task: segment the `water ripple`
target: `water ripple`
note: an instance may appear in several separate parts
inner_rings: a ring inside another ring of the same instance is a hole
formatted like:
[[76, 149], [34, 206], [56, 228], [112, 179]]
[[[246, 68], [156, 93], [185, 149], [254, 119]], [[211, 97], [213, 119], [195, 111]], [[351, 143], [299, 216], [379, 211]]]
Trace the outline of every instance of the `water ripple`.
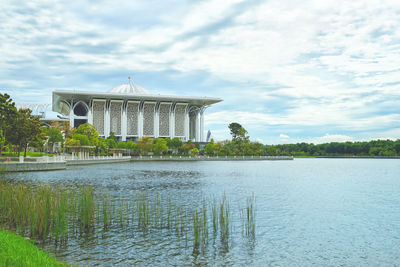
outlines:
[[400, 262], [400, 182], [399, 176], [400, 160], [383, 160], [365, 159], [359, 160], [337, 159], [295, 159], [294, 161], [204, 162], [142, 162], [73, 167], [63, 171], [8, 174], [1, 178], [12, 181], [21, 181], [32, 184], [43, 183], [77, 186], [90, 184], [101, 190], [107, 190], [110, 194], [129, 200], [138, 192], [144, 191], [152, 196], [159, 193], [169, 197], [177, 203], [184, 206], [199, 205], [204, 197], [208, 198], [219, 197], [225, 193], [230, 200], [232, 209], [244, 208], [245, 199], [253, 193], [256, 197], [257, 215], [256, 219], [257, 229], [255, 239], [243, 236], [239, 218], [236, 214], [232, 219], [236, 226], [232, 231], [232, 238], [228, 247], [222, 246], [219, 239], [212, 239], [201, 254], [193, 253], [190, 236], [187, 245], [185, 240], [166, 230], [141, 234], [129, 227], [124, 230], [114, 229], [85, 238], [79, 237], [71, 238], [67, 246], [54, 247], [50, 244], [42, 244], [43, 249], [54, 252], [59, 259], [72, 263], [95, 266], [117, 266], [142, 265], [146, 266], [185, 265], [311, 266], [360, 266], [395, 265]]

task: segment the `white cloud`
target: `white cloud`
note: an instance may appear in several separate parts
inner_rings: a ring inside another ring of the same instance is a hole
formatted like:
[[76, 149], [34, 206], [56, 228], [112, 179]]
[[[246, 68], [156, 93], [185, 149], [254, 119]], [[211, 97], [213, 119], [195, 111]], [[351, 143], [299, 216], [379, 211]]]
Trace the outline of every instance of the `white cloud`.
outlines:
[[315, 138], [312, 140], [310, 141], [316, 144], [326, 143], [335, 142], [339, 142], [354, 141], [352, 137], [346, 135], [336, 134], [325, 134], [324, 136]]
[[389, 127], [394, 125], [398, 125], [400, 121], [400, 114], [374, 115], [367, 118], [351, 119], [351, 110], [341, 111], [339, 107], [325, 107], [320, 104], [319, 109], [315, 109], [312, 107], [296, 108], [296, 110], [291, 110], [288, 115], [282, 115], [280, 116], [261, 113], [236, 111], [220, 111], [206, 114], [206, 125], [227, 125], [232, 122], [235, 121], [245, 126], [244, 127], [252, 125], [286, 125], [302, 127], [307, 126], [318, 126], [322, 127], [335, 125], [339, 129], [343, 131], [361, 131], [372, 130]]
[[255, 141], [259, 143], [263, 144], [266, 142], [264, 140], [260, 138], [256, 138]]
[[284, 134], [280, 134], [279, 137], [283, 139], [289, 139], [290, 137], [288, 135]]
[[[206, 115], [206, 125], [215, 125], [217, 129], [233, 121], [252, 126], [283, 125], [301, 128], [312, 127], [334, 127], [337, 133], [352, 131], [370, 131], [369, 135], [384, 134], [400, 124], [400, 114], [394, 109], [389, 112], [386, 108], [397, 106], [400, 99], [398, 67], [400, 60], [400, 21], [398, 15], [400, 11], [400, 2], [371, 0], [351, 1], [303, 1], [299, 2], [271, 0], [246, 8], [246, 1], [213, 1], [182, 3], [179, 8], [164, 8], [169, 5], [161, 1], [137, 2], [121, 2], [117, 4], [82, 2], [78, 4], [52, 1], [28, 2], [24, 4], [2, 3], [4, 11], [0, 15], [0, 75], [1, 85], [8, 90], [32, 90], [44, 85], [39, 78], [49, 83], [89, 73], [118, 71], [147, 72], [177, 71], [184, 74], [199, 72], [210, 73], [213, 78], [228, 82], [233, 89], [219, 94], [227, 100], [223, 107]], [[139, 16], [144, 12], [153, 18], [155, 24], [141, 25], [131, 21], [132, 16]], [[99, 74], [91, 83], [109, 88], [115, 84], [105, 84]], [[269, 112], [269, 104], [280, 105], [281, 112]], [[43, 99], [47, 99], [53, 88], [47, 85], [47, 89], [42, 91]], [[88, 86], [77, 80], [75, 88]], [[199, 91], [187, 93], [191, 95], [204, 95]], [[103, 45], [105, 49], [95, 52], [96, 48]], [[292, 141], [297, 137], [289, 132]], [[192, 84], [188, 80], [188, 91]], [[22, 100], [23, 94], [16, 96]]]

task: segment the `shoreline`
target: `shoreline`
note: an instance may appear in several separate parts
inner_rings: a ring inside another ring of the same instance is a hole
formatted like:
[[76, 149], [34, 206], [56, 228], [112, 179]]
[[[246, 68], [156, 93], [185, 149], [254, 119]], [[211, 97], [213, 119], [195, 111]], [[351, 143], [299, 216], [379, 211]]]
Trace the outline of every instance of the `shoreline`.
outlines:
[[211, 157], [203, 156], [199, 157], [177, 156], [143, 156], [139, 157], [132, 157], [130, 161], [132, 162], [145, 161], [265, 161], [286, 160], [294, 160], [293, 156], [221, 156]]
[[315, 158], [336, 158], [357, 159], [400, 159], [400, 156], [315, 156]]
[[86, 159], [67, 159], [62, 161], [46, 162], [16, 162], [4, 163], [0, 162], [0, 173], [17, 172], [46, 171], [64, 170], [68, 168], [68, 166], [79, 166], [101, 164], [107, 164], [127, 162], [161, 162], [159, 161], [168, 162], [185, 162], [189, 161], [193, 162], [198, 161], [276, 161], [313, 158], [318, 159], [400, 159], [400, 156], [320, 156], [307, 156], [309, 157], [284, 156], [221, 156], [212, 157], [206, 156], [195, 157], [185, 156], [148, 156], [130, 157], [126, 156], [121, 158], [113, 158], [97, 157]]
[[174, 156], [142, 156], [138, 157], [131, 157], [113, 158], [97, 157], [86, 159], [67, 159], [60, 161], [57, 160], [53, 162], [20, 162], [0, 163], [0, 173], [17, 172], [45, 171], [64, 170], [69, 166], [75, 166], [101, 164], [107, 164], [127, 162], [141, 162], [178, 161], [262, 161], [266, 160], [270, 161], [283, 160], [293, 160], [293, 156], [245, 156], [223, 157], [196, 157]]

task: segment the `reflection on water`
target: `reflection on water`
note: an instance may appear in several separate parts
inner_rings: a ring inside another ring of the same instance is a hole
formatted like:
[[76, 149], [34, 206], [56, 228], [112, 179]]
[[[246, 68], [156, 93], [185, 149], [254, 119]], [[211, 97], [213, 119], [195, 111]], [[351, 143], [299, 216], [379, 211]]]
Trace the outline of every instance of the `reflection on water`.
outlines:
[[231, 209], [242, 210], [247, 197], [255, 193], [257, 210], [255, 239], [244, 235], [240, 216], [232, 216], [233, 227], [229, 246], [222, 246], [218, 237], [214, 240], [211, 232], [209, 241], [203, 250], [193, 252], [193, 247], [186, 244], [185, 238], [180, 237], [167, 229], [139, 234], [129, 227], [123, 231], [111, 228], [107, 232], [99, 231], [93, 236], [70, 239], [67, 246], [44, 246], [48, 250], [52, 251], [62, 260], [73, 263], [107, 266], [146, 265], [161, 266], [172, 265], [303, 265], [396, 265], [400, 259], [400, 208], [399, 179], [400, 160], [348, 159], [295, 159], [294, 161], [214, 162], [142, 162], [72, 167], [62, 171], [8, 174], [0, 178], [34, 184], [41, 183], [72, 186], [91, 185], [100, 190], [105, 190], [113, 196], [128, 199], [140, 192], [145, 192], [152, 197], [158, 193], [167, 196], [180, 205], [189, 206], [200, 206], [203, 198], [220, 197], [224, 192], [230, 200]]

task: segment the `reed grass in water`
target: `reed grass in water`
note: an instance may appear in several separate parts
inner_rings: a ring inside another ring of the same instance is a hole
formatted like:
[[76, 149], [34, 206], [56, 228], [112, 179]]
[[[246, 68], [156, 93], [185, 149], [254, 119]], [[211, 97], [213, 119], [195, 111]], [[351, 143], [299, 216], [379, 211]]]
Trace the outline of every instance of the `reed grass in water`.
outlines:
[[226, 198], [225, 194], [224, 194], [221, 201], [220, 206], [219, 213], [220, 233], [221, 242], [225, 244], [227, 244], [229, 239], [230, 229], [231, 231], [230, 225], [231, 217], [229, 203]]
[[247, 203], [246, 210], [246, 218], [245, 225], [246, 235], [254, 237], [255, 235], [256, 222], [255, 220], [256, 216], [255, 201], [254, 193], [252, 196], [247, 198], [247, 200], [246, 205]]
[[[165, 229], [176, 234], [179, 240], [183, 237], [187, 245], [191, 241], [195, 252], [207, 247], [210, 231], [214, 239], [220, 239], [223, 245], [228, 245], [231, 237], [233, 214], [228, 200], [224, 194], [221, 199], [203, 199], [200, 206], [189, 207], [175, 204], [169, 196], [165, 197], [159, 194], [152, 198], [147, 193], [139, 193], [130, 200], [113, 197], [107, 192], [95, 192], [92, 186], [84, 186], [77, 188], [62, 187], [43, 185], [30, 186], [25, 184], [0, 182], [0, 224], [3, 228], [14, 231], [18, 234], [28, 236], [42, 242], [49, 241], [57, 243], [66, 243], [71, 236], [78, 236], [82, 234], [95, 234], [97, 230], [105, 231], [129, 227], [128, 233], [159, 231]], [[241, 211], [242, 223], [242, 228], [247, 235], [255, 237], [256, 227], [255, 196], [247, 197], [246, 208]]]

